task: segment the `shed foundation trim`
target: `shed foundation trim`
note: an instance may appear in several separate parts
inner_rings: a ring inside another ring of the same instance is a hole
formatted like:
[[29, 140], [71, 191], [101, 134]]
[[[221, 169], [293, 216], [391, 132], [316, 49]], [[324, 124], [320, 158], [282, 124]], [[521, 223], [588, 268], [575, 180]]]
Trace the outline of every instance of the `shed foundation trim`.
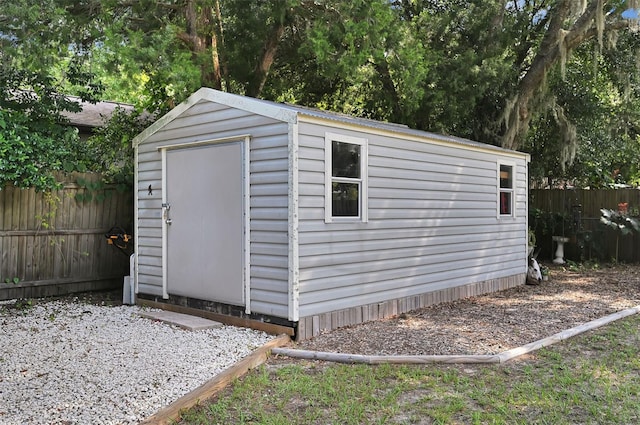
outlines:
[[339, 310], [317, 315], [308, 316], [299, 319], [296, 334], [296, 341], [306, 340], [318, 335], [322, 332], [329, 331], [342, 327], [355, 325], [370, 321], [391, 317], [404, 313], [437, 304], [504, 290], [524, 284], [527, 274], [523, 273], [502, 278], [493, 279], [456, 287], [444, 289], [418, 295], [406, 297]]

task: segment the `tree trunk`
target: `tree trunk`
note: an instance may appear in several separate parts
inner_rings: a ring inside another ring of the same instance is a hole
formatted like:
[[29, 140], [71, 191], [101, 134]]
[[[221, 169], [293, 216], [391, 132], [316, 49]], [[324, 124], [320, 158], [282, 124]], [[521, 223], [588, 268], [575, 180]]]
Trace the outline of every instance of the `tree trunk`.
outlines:
[[199, 14], [196, 5], [196, 0], [187, 0], [185, 6], [185, 13], [186, 29], [185, 34], [180, 37], [188, 45], [195, 63], [199, 62], [199, 56], [205, 53], [209, 47], [212, 49], [212, 62], [203, 61], [200, 67], [201, 79], [201, 85], [221, 89], [221, 78], [217, 61], [217, 41], [215, 37], [215, 32], [212, 27], [213, 19], [211, 8], [203, 7]]
[[219, 80], [219, 88], [223, 89], [222, 84], [224, 80], [226, 90], [229, 90], [228, 71], [224, 54], [225, 45], [222, 19], [219, 0], [215, 0], [215, 23], [212, 29], [212, 57], [214, 69], [214, 73]]
[[211, 87], [218, 90], [222, 90], [222, 80], [220, 63], [218, 41], [217, 36], [214, 31], [211, 36], [211, 57], [213, 69], [212, 76], [213, 81]]
[[264, 87], [271, 66], [275, 60], [279, 43], [285, 29], [285, 25], [284, 21], [275, 24], [267, 37], [260, 57], [254, 69], [252, 77], [247, 87], [247, 95], [251, 97], [259, 97]]
[[186, 33], [185, 41], [187, 41], [189, 45], [190, 49], [194, 55], [198, 52], [202, 50], [202, 45], [201, 41], [198, 37], [197, 30], [197, 16], [196, 9], [195, 0], [187, 0], [185, 7]]

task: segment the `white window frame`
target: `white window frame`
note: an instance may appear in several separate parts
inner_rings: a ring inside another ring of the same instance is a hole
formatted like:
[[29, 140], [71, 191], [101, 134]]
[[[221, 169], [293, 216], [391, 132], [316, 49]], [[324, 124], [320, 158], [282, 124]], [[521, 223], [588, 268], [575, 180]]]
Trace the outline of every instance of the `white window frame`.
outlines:
[[[325, 223], [338, 222], [368, 222], [368, 140], [364, 138], [354, 137], [336, 133], [327, 132], [325, 135]], [[332, 141], [353, 144], [360, 146], [360, 178], [354, 178], [334, 177], [332, 174]], [[333, 216], [332, 211], [332, 182], [354, 183], [358, 183], [359, 187], [359, 216]]]
[[[516, 217], [516, 173], [517, 169], [514, 161], [499, 160], [497, 163], [496, 183], [497, 195], [497, 209], [496, 211], [498, 219], [508, 219]], [[500, 175], [502, 166], [506, 166], [511, 167], [511, 188], [500, 188]], [[509, 193], [511, 196], [511, 210], [509, 214], [505, 214], [501, 213], [501, 193]]]

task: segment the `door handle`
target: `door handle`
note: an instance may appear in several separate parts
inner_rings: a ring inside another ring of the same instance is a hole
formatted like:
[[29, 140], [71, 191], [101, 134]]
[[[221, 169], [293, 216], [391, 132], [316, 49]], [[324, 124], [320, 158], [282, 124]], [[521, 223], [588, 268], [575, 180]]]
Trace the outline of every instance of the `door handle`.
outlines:
[[171, 217], [170, 219], [169, 217], [169, 213], [171, 206], [169, 203], [164, 203], [162, 204], [163, 212], [163, 218], [165, 222], [167, 225], [171, 225], [172, 221]]

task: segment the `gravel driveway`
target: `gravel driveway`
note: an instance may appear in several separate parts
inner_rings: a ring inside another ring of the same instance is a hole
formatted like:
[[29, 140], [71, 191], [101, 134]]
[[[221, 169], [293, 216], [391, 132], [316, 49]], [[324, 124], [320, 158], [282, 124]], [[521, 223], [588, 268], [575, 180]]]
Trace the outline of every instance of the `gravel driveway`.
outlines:
[[228, 326], [200, 331], [188, 331], [156, 321], [142, 318], [137, 315], [142, 309], [136, 306], [104, 306], [89, 304], [76, 300], [38, 302], [33, 305], [17, 306], [15, 302], [0, 302], [0, 423], [5, 425], [44, 424], [135, 424], [202, 384], [274, 337], [261, 332]]

